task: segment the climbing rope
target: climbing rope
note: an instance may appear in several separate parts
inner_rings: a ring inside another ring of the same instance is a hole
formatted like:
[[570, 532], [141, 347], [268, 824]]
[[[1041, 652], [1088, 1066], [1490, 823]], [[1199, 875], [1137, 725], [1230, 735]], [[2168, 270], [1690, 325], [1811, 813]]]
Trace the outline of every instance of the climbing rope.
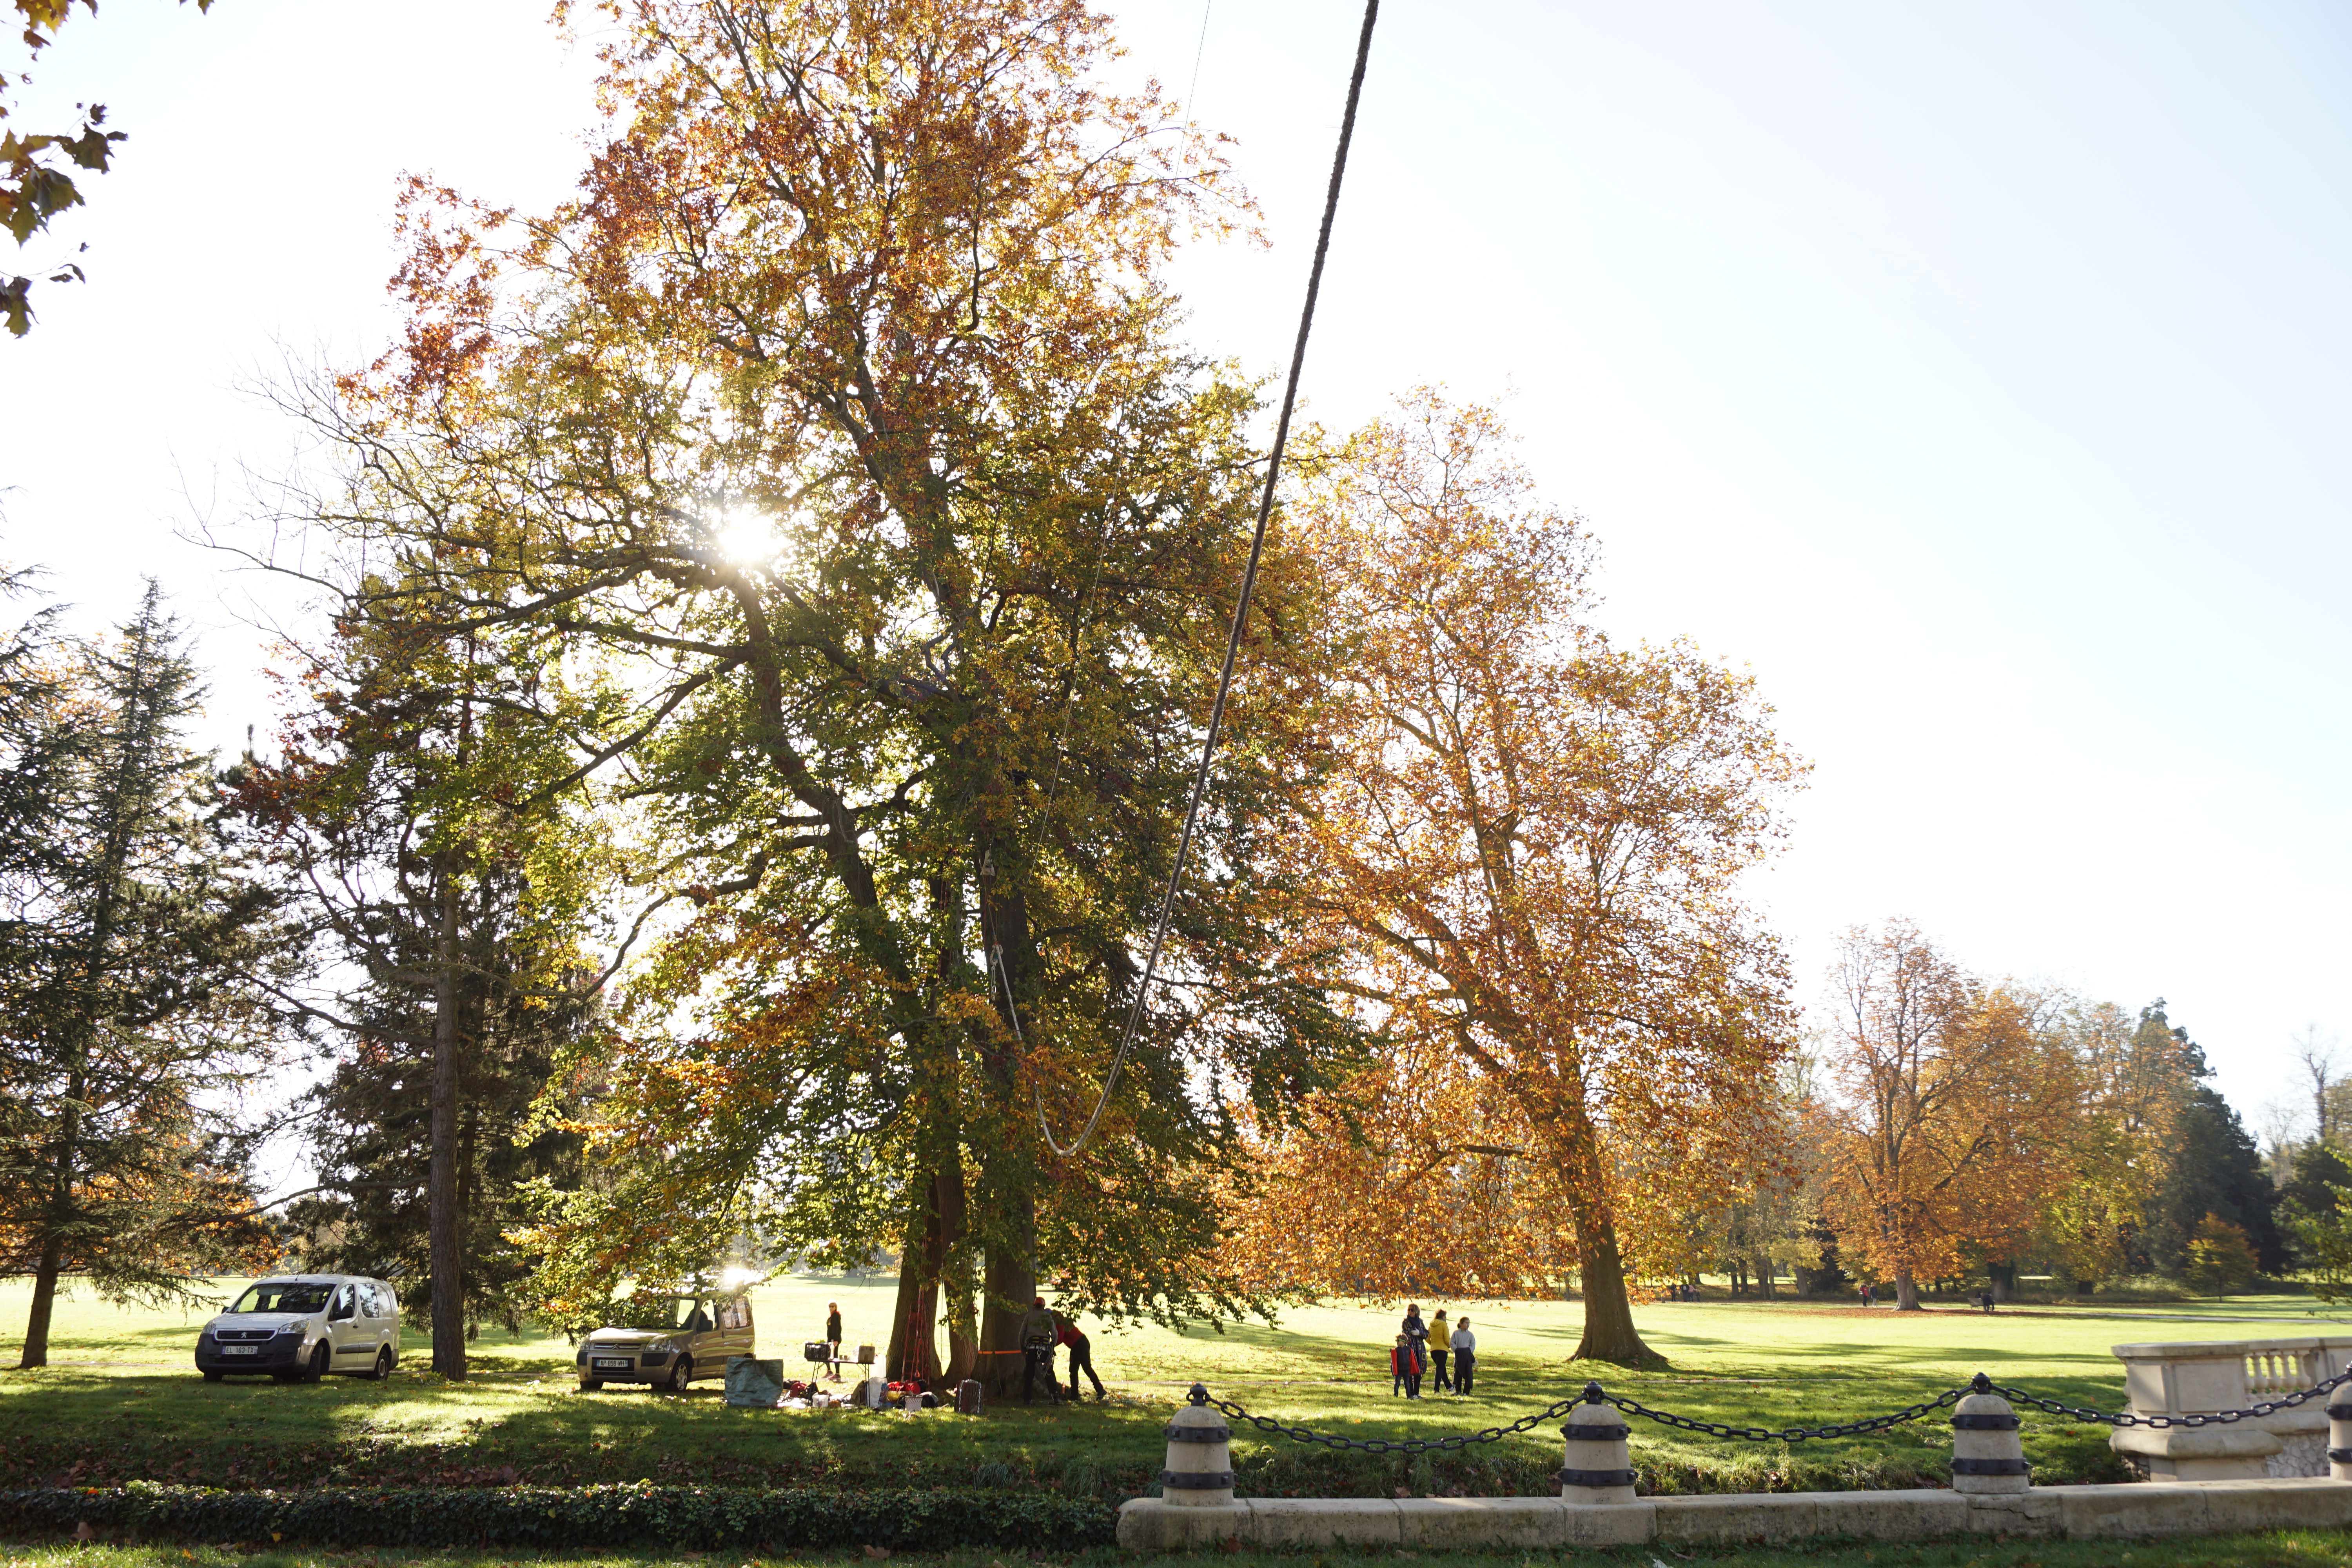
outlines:
[[[1055, 1140], [1039, 1102], [1038, 1118], [1041, 1132], [1056, 1156], [1069, 1159], [1083, 1150], [1097, 1131], [1137, 1037], [1193, 837], [1223, 719], [1247, 616], [1258, 575], [1283, 455], [1293, 416], [1377, 17], [1378, 0], [1367, 2], [1303, 308], [1245, 568], [1183, 824], [1168, 881], [1154, 923], [1147, 961], [1099, 1097], [1077, 1138], [1066, 1150]], [[1010, 1008], [1011, 988], [1008, 975], [1004, 988]]]

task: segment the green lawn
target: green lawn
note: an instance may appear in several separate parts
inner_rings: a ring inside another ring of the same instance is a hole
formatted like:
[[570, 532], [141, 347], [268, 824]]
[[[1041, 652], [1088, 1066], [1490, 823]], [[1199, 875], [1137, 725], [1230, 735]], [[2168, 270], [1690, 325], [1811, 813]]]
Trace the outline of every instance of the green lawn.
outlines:
[[[1392, 1400], [1384, 1359], [1395, 1313], [1344, 1302], [1286, 1313], [1279, 1324], [1093, 1331], [1097, 1365], [1114, 1394], [1109, 1405], [992, 1408], [984, 1417], [729, 1410], [711, 1384], [683, 1398], [624, 1388], [579, 1394], [564, 1339], [486, 1331], [475, 1346], [477, 1376], [456, 1387], [430, 1376], [422, 1336], [407, 1337], [404, 1370], [387, 1384], [202, 1383], [188, 1360], [201, 1312], [122, 1310], [77, 1293], [63, 1303], [47, 1370], [0, 1373], [0, 1484], [152, 1479], [239, 1485], [519, 1479], [555, 1484], [641, 1478], [734, 1484], [1042, 1484], [1121, 1496], [1142, 1491], [1162, 1465], [1164, 1415], [1195, 1378], [1252, 1410], [1358, 1437], [1435, 1436], [1505, 1424], [1575, 1391], [1590, 1375], [1649, 1405], [1705, 1419], [1770, 1426], [1845, 1420], [1930, 1397], [1979, 1371], [2071, 1402], [2115, 1409], [2122, 1400], [2116, 1342], [2297, 1331], [2253, 1319], [2303, 1315], [2308, 1297], [2235, 1298], [2181, 1323], [2043, 1310], [1901, 1313], [1814, 1301], [1665, 1303], [1639, 1310], [1642, 1331], [1674, 1364], [1654, 1373], [1570, 1363], [1582, 1309], [1560, 1302], [1444, 1303], [1471, 1316], [1482, 1347], [1476, 1398]], [[1790, 1446], [1696, 1438], [1635, 1421], [1634, 1458], [1651, 1491], [1798, 1489], [1930, 1483], [1945, 1478], [1950, 1434], [1932, 1420], [1869, 1438]], [[1462, 1455], [1408, 1459], [1340, 1455], [1277, 1439], [1236, 1441], [1236, 1472], [1253, 1495], [1388, 1495], [1394, 1488], [1488, 1495], [1540, 1491], [1560, 1456], [1554, 1426]], [[839, 1300], [850, 1341], [885, 1342], [893, 1281], [793, 1279], [762, 1287], [753, 1297], [763, 1350], [793, 1359]], [[2029, 1415], [2025, 1447], [2045, 1481], [2123, 1479], [2100, 1428]], [[0, 1364], [15, 1362], [27, 1290], [0, 1285]]]
[[[1740, 1568], [2338, 1568], [2352, 1563], [2352, 1537], [2331, 1532], [2285, 1531], [2261, 1534], [2142, 1542], [1995, 1542], [1970, 1540], [1908, 1545], [1801, 1542], [1780, 1548], [1748, 1547], [1672, 1551], [1674, 1563], [1738, 1564]], [[761, 1558], [729, 1554], [530, 1554], [479, 1552], [413, 1553], [390, 1551], [243, 1552], [211, 1546], [0, 1545], [0, 1568], [506, 1568], [526, 1564], [553, 1568], [798, 1568], [875, 1561], [862, 1552], [792, 1553]], [[1236, 1565], [1240, 1568], [1333, 1568], [1359, 1561], [1422, 1561], [1458, 1568], [1528, 1568], [1536, 1563], [1619, 1563], [1643, 1568], [1668, 1561], [1664, 1549], [1651, 1545], [1550, 1552], [1445, 1553], [1355, 1548], [1314, 1552], [1202, 1552], [1145, 1560], [1169, 1564]], [[961, 1551], [937, 1555], [900, 1553], [898, 1560], [946, 1568], [1017, 1568], [1034, 1559], [1008, 1552]], [[1040, 1558], [1055, 1563], [1111, 1565], [1139, 1561], [1124, 1552], [1103, 1550]]]

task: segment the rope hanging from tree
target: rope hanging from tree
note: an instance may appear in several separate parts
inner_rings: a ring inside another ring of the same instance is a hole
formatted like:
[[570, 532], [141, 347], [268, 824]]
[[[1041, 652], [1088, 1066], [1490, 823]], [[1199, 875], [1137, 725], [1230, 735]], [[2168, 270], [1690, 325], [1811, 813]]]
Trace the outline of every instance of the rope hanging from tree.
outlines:
[[[1097, 1102], [1077, 1138], [1066, 1149], [1055, 1141], [1038, 1095], [1037, 1110], [1040, 1131], [1056, 1157], [1073, 1158], [1087, 1146], [1099, 1125], [1136, 1039], [1193, 837], [1223, 722], [1247, 616], [1258, 574], [1283, 456], [1293, 415], [1378, 14], [1378, 0], [1367, 1], [1304, 303], [1249, 552], [1205, 735], [1168, 883], [1155, 920], [1146, 963], [1127, 1017], [1120, 1040]], [[1017, 1037], [1021, 1037], [1009, 978], [998, 955], [992, 953]]]

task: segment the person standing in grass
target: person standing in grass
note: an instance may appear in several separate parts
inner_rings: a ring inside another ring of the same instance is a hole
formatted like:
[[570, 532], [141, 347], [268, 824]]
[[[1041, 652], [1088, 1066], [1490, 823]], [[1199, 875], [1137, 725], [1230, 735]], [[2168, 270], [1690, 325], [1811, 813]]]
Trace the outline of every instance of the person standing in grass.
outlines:
[[1433, 1386], [1437, 1393], [1450, 1391], [1453, 1386], [1448, 1375], [1448, 1359], [1451, 1328], [1446, 1311], [1441, 1308], [1429, 1321], [1429, 1347], [1433, 1373]]
[[837, 1302], [829, 1302], [824, 1337], [830, 1350], [828, 1380], [840, 1382], [841, 1346], [843, 1336], [843, 1324]]
[[1475, 1336], [1471, 1331], [1469, 1319], [1465, 1315], [1458, 1321], [1452, 1332], [1450, 1342], [1455, 1365], [1453, 1385], [1456, 1397], [1468, 1395], [1472, 1391], [1476, 1359]]
[[1107, 1400], [1107, 1392], [1092, 1366], [1089, 1337], [1076, 1327], [1074, 1321], [1064, 1317], [1059, 1326], [1059, 1342], [1069, 1350], [1070, 1400], [1075, 1403], [1082, 1399], [1079, 1380], [1081, 1371], [1093, 1384], [1098, 1404]]
[[1405, 1397], [1410, 1399], [1421, 1398], [1421, 1380], [1426, 1366], [1426, 1347], [1430, 1332], [1417, 1303], [1409, 1303], [1407, 1313], [1402, 1324], [1402, 1333], [1405, 1341], [1404, 1360]]
[[1024, 1360], [1023, 1403], [1034, 1403], [1034, 1382], [1041, 1369], [1052, 1404], [1059, 1405], [1062, 1400], [1054, 1358], [1060, 1333], [1060, 1321], [1048, 1307], [1043, 1295], [1034, 1298], [1033, 1308], [1022, 1320], [1019, 1331]]

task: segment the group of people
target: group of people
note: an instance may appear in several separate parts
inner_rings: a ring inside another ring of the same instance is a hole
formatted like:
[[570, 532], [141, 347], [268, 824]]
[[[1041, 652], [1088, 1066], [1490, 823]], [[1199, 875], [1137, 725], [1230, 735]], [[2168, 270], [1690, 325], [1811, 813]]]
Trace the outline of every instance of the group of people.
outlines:
[[[1089, 1338], [1071, 1321], [1050, 1309], [1044, 1297], [1037, 1296], [1021, 1325], [1021, 1343], [1024, 1359], [1024, 1402], [1034, 1403], [1035, 1380], [1041, 1369], [1053, 1403], [1063, 1402], [1055, 1363], [1055, 1351], [1066, 1348], [1069, 1357], [1069, 1400], [1081, 1399], [1080, 1374], [1091, 1381], [1097, 1403], [1108, 1399], [1107, 1391], [1092, 1366]], [[837, 1303], [828, 1302], [824, 1338], [832, 1353], [829, 1378], [839, 1382], [843, 1324]]]
[[1020, 1337], [1024, 1358], [1024, 1403], [1034, 1403], [1035, 1379], [1041, 1370], [1052, 1402], [1059, 1405], [1063, 1398], [1054, 1362], [1057, 1349], [1067, 1349], [1069, 1361], [1069, 1400], [1076, 1403], [1082, 1398], [1079, 1379], [1082, 1373], [1092, 1384], [1097, 1402], [1107, 1400], [1107, 1392], [1092, 1366], [1089, 1338], [1071, 1321], [1049, 1308], [1044, 1296], [1037, 1296], [1021, 1323]]
[[[1423, 1320], [1418, 1303], [1410, 1303], [1391, 1351], [1392, 1394], [1413, 1399], [1421, 1397], [1423, 1379], [1434, 1368], [1433, 1389], [1464, 1396], [1472, 1393], [1476, 1361], [1475, 1340], [1466, 1315], [1449, 1323], [1447, 1312], [1441, 1308], [1430, 1321]], [[1449, 1354], [1454, 1365], [1449, 1373]]]

